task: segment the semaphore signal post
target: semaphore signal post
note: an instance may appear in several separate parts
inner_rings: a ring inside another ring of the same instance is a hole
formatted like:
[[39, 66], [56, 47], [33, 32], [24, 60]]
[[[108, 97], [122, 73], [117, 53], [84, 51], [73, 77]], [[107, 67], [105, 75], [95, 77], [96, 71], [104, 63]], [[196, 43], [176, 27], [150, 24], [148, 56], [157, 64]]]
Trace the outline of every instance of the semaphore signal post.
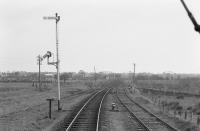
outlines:
[[57, 78], [58, 94], [58, 111], [61, 110], [60, 103], [60, 97], [61, 99], [60, 94], [60, 69], [59, 71], [60, 67], [59, 53], [58, 44], [59, 46], [58, 37], [58, 29], [57, 25], [60, 20], [60, 15], [59, 17], [57, 13], [56, 12], [55, 16], [42, 17], [46, 20], [55, 20], [56, 24], [56, 51], [57, 59], [54, 63], [54, 60], [53, 62], [49, 62], [49, 57], [53, 56], [51, 55], [53, 54], [49, 51], [46, 51], [48, 52], [44, 55], [45, 59], [47, 56], [47, 62], [49, 65], [53, 65], [56, 66], [57, 72]]

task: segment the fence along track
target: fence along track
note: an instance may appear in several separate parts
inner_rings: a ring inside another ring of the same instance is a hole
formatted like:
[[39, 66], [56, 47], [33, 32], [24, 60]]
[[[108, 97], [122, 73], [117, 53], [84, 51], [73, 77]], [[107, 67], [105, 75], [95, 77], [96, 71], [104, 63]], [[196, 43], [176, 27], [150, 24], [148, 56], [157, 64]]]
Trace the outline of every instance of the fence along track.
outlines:
[[144, 107], [132, 99], [130, 97], [127, 93], [128, 92], [124, 89], [126, 95], [129, 99], [131, 101], [134, 103], [146, 112], [153, 116], [154, 117], [164, 125], [170, 129], [172, 131], [180, 131], [174, 127], [173, 127], [166, 122], [164, 121], [153, 113], [148, 110]]
[[[138, 103], [134, 101], [134, 100], [130, 98], [124, 88], [123, 90], [119, 88], [117, 94], [120, 101], [130, 110], [131, 114], [134, 114], [134, 116], [148, 128], [147, 131], [149, 130], [149, 131], [153, 130], [154, 131], [161, 131], [159, 130], [166, 131], [177, 131], [179, 130], [175, 128], [170, 125], [162, 120], [151, 112], [146, 109]], [[119, 94], [119, 89], [120, 91], [120, 93]]]
[[100, 115], [101, 105], [105, 96], [110, 90], [111, 89], [106, 89], [102, 90], [93, 95], [82, 107], [71, 122], [66, 130], [67, 131], [71, 131], [75, 130], [76, 131], [81, 130], [81, 131], [85, 130], [90, 131], [98, 131], [98, 127], [99, 119]]

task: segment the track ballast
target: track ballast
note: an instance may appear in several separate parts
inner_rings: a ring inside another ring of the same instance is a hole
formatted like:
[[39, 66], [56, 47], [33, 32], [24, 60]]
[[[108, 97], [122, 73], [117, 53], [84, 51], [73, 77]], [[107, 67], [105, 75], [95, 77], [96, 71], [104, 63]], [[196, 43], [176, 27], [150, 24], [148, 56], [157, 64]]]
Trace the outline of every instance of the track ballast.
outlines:
[[137, 123], [136, 125], [137, 125], [138, 130], [143, 131], [177, 131], [179, 130], [175, 128], [170, 125], [162, 120], [151, 112], [149, 111], [138, 103], [136, 102], [129, 96], [124, 88], [118, 88], [117, 91], [117, 97], [121, 103], [127, 110], [130, 114], [133, 121]]
[[71, 122], [70, 123], [66, 130], [67, 131], [80, 131], [78, 130], [85, 131], [98, 131], [99, 117], [100, 117], [101, 107], [102, 102], [106, 94], [108, 93], [109, 89], [105, 89], [103, 90], [98, 92], [92, 96], [91, 97], [82, 107]]

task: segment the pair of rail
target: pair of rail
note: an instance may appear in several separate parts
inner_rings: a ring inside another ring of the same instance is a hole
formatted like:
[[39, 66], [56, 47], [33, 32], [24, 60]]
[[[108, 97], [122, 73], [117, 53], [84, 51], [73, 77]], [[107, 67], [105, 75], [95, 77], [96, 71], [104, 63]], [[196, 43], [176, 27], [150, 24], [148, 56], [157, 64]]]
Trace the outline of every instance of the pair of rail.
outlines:
[[[116, 93], [117, 97], [120, 102], [126, 109], [130, 114], [132, 119], [134, 119], [138, 122], [140, 126], [137, 128], [140, 128], [140, 130], [151, 131], [153, 130], [150, 128], [150, 123], [147, 122], [147, 123], [142, 120], [139, 116], [135, 114], [134, 110], [133, 110], [126, 104], [128, 101], [134, 105], [131, 106], [137, 106], [137, 108], [142, 109], [140, 110], [148, 114], [153, 118], [156, 120], [155, 122], [156, 124], [156, 122], [161, 124], [166, 127], [167, 127], [168, 130], [173, 131], [179, 131], [179, 130], [173, 127], [167, 123], [165, 122], [157, 116], [148, 110], [144, 107], [142, 106], [131, 98], [130, 97], [127, 93], [125, 89], [118, 89]], [[122, 96], [126, 98], [127, 99], [123, 101], [121, 97], [120, 99], [120, 95], [124, 95]], [[123, 90], [123, 93], [121, 94], [119, 94], [119, 90]], [[141, 115], [140, 117], [142, 117]], [[147, 125], [148, 123], [149, 125]]]
[[[91, 125], [88, 124], [94, 124], [91, 126], [96, 126], [92, 129], [93, 131], [95, 127], [95, 129], [96, 131], [100, 130], [99, 129], [100, 116], [102, 108], [102, 104], [105, 97], [110, 90], [111, 89], [104, 89], [102, 90], [101, 90], [96, 93], [89, 98], [81, 108], [73, 119], [70, 123], [66, 130], [66, 131], [77, 130], [81, 128], [80, 124], [81, 125], [82, 124], [86, 126], [87, 126], [88, 130], [90, 130], [91, 129], [89, 129]], [[93, 118], [93, 123], [87, 122], [89, 123], [85, 122], [84, 121], [88, 121], [86, 119], [90, 119], [88, 118], [87, 117], [88, 116], [91, 115], [96, 115], [92, 117], [96, 117], [97, 115], [97, 118]], [[90, 114], [86, 113], [86, 117], [87, 118], [81, 118], [81, 114], [82, 116], [88, 109]], [[91, 114], [90, 112], [95, 112], [95, 114]], [[98, 106], [96, 107], [89, 107], [91, 106]], [[83, 122], [80, 122], [82, 121], [83, 119]], [[95, 102], [92, 102], [93, 101]], [[95, 105], [96, 104], [98, 105]], [[92, 109], [89, 109], [90, 108]]]

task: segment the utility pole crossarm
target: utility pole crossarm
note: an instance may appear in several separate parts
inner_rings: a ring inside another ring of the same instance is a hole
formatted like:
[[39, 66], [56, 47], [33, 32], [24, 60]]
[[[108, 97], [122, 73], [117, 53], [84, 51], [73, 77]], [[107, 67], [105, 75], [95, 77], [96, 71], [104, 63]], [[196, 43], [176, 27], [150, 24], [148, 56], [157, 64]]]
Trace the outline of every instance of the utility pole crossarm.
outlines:
[[195, 31], [199, 32], [200, 34], [200, 26], [197, 22], [193, 15], [188, 8], [184, 1], [185, 0], [181, 0], [181, 2], [183, 5], [188, 15], [194, 26]]

